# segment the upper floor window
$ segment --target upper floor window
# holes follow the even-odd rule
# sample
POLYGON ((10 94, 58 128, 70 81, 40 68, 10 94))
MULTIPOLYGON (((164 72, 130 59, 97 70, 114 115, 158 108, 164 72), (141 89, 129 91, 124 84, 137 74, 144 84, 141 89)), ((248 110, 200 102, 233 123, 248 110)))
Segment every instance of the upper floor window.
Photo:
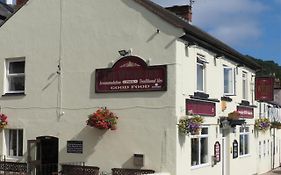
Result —
POLYGON ((206 68, 205 64, 207 63, 204 57, 205 56, 199 55, 197 57, 197 90, 203 92, 205 91, 205 66, 206 68))
POLYGON ((235 77, 234 68, 228 67, 229 66, 224 66, 223 70, 224 76, 224 94, 227 95, 234 95, 235 93, 235 77))
POLYGON ((21 129, 6 129, 5 132, 6 148, 7 152, 7 156, 12 157, 19 157, 23 156, 23 130, 21 129))
POLYGON ((248 73, 244 72, 242 74, 242 98, 246 100, 247 100, 248 96, 248 85, 247 74, 248 73))
POLYGON ((23 93, 25 89, 25 60, 23 59, 7 59, 6 62, 6 78, 5 89, 6 93, 23 93))

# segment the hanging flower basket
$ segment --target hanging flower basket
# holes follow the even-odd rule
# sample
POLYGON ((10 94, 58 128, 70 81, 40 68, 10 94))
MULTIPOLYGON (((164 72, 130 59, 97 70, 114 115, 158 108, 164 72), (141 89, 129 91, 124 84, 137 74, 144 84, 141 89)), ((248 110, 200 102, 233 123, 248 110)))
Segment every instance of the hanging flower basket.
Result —
POLYGON ((195 135, 200 133, 202 124, 204 122, 203 117, 202 117, 198 115, 193 115, 195 116, 186 116, 179 120, 178 129, 179 127, 179 132, 183 134, 188 134, 190 133, 194 135, 195 133, 195 135))
POLYGON ((118 117, 113 113, 106 108, 99 108, 97 111, 92 114, 90 114, 87 121, 86 122, 88 126, 94 127, 102 130, 107 129, 115 130, 118 128, 116 127, 117 123, 118 117))
POLYGON ((3 128, 7 126, 8 122, 8 117, 4 114, 0 113, 0 128, 3 128))
POLYGON ((273 122, 271 122, 271 128, 281 129, 281 122, 275 121, 273 122))
POLYGON ((264 132, 268 130, 270 128, 271 124, 269 120, 270 119, 264 118, 259 119, 255 120, 255 128, 264 132))

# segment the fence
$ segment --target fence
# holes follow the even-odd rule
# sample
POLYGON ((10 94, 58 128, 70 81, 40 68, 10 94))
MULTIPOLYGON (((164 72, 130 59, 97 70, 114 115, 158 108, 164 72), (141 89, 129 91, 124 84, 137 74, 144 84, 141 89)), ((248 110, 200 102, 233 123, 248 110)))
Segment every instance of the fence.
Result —
MULTIPOLYGON (((100 174, 99 169, 99 167, 91 166, 85 166, 83 162, 81 166, 81 163, 80 165, 74 164, 61 164, 61 170, 62 171, 58 172, 58 164, 44 164, 38 165, 34 167, 34 171, 28 173, 27 170, 27 163, 13 162, 0 161, 0 175, 98 175, 100 174)), ((154 174, 155 172, 154 170, 140 169, 136 169, 116 168, 112 168, 112 173, 108 173, 114 175, 135 175, 150 174, 154 174)))
POLYGON ((0 170, 1 174, 8 175, 27 175, 27 163, 12 162, 0 161, 0 170))

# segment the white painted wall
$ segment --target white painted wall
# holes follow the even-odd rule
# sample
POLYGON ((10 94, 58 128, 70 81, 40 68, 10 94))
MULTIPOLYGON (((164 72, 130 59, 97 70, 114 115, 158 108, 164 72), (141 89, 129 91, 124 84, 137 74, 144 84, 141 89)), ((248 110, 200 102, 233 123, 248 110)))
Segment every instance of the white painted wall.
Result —
MULTIPOLYGON (((207 62, 205 70, 206 76, 206 89, 205 93, 209 94, 211 98, 215 98, 219 99, 224 96, 223 91, 223 65, 227 65, 236 69, 236 96, 229 96, 234 100, 231 102, 227 102, 227 110, 222 111, 220 103, 216 103, 216 117, 205 117, 204 125, 209 126, 209 146, 208 150, 209 154, 209 165, 196 168, 191 167, 191 157, 190 136, 178 136, 178 144, 177 148, 178 162, 177 166, 178 174, 192 174, 197 175, 214 174, 218 175, 222 174, 222 162, 220 162, 214 166, 211 165, 211 157, 214 153, 214 145, 216 141, 219 141, 222 147, 222 134, 218 122, 219 117, 226 116, 231 112, 234 111, 241 101, 242 100, 248 100, 252 105, 253 92, 251 87, 254 81, 251 77, 254 75, 254 71, 245 67, 236 68, 237 63, 231 61, 226 58, 214 59, 215 54, 199 46, 192 46, 187 49, 184 42, 179 41, 177 44, 177 76, 177 93, 177 114, 179 118, 185 115, 185 100, 196 91, 196 72, 197 54, 204 55, 207 62), (247 72, 248 78, 248 99, 242 99, 242 73, 243 71, 247 72)), ((228 171, 230 175, 245 174, 252 174, 256 173, 256 152, 255 147, 256 143, 254 137, 254 119, 246 119, 247 125, 250 129, 250 154, 246 156, 240 156, 236 159, 232 159, 232 144, 235 139, 239 142, 239 127, 236 128, 235 133, 231 131, 228 136, 227 149, 230 151, 228 157, 229 170, 228 171), (243 165, 247 164, 247 166, 243 165)))
MULTIPOLYGON (((24 141, 43 135, 51 135, 59 138, 59 162, 76 162, 85 161, 87 165, 99 166, 101 170, 109 172, 111 168, 134 168, 132 155, 136 153, 145 154, 145 164, 144 168, 153 169, 159 172, 169 172, 176 175, 176 140, 175 87, 176 67, 175 52, 176 48, 175 39, 182 35, 182 31, 173 27, 131 0, 123 0, 115 1, 109 0, 99 1, 87 0, 82 3, 75 0, 62 1, 52 0, 37 0, 29 2, 0 28, 1 46, 0 64, 1 68, 0 77, 0 92, 3 93, 4 62, 6 58, 25 57, 26 63, 26 96, 1 97, 2 112, 9 116, 9 128, 24 128, 24 141), (116 61, 120 58, 118 50, 132 48, 134 54, 146 60, 150 58, 150 65, 168 65, 168 90, 164 92, 124 93, 96 94, 94 89, 95 69, 100 68, 107 68, 110 63, 116 61), (114 131, 101 131, 97 129, 87 127, 86 122, 88 115, 95 111, 99 107, 106 107, 119 116, 118 129, 114 131), (66 154, 66 140, 83 140, 84 148, 83 154, 66 154), (61 75, 57 74, 59 60, 61 64, 61 75), (60 114, 63 110, 64 116, 60 114), (159 29, 160 33, 155 32, 159 29)), ((23 148, 26 152, 26 143, 23 148)))

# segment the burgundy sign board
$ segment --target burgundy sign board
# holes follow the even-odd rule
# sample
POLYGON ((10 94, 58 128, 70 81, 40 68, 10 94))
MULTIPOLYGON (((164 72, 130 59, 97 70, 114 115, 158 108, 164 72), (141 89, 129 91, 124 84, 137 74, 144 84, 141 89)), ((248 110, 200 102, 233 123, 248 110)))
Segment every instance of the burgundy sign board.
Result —
POLYGON ((273 101, 274 99, 274 78, 272 77, 256 77, 255 80, 255 100, 266 101, 273 101))
POLYGON ((186 110, 187 116, 190 113, 199 115, 208 116, 215 116, 216 114, 216 107, 215 103, 209 102, 205 102, 196 100, 192 100, 188 99, 186 101, 186 110))
POLYGON ((237 107, 237 111, 240 115, 238 116, 241 118, 251 118, 249 119, 254 118, 254 109, 250 107, 238 106, 237 107))
POLYGON ((215 142, 214 149, 214 154, 216 162, 220 162, 221 158, 221 146, 219 142, 217 142, 219 141, 215 142))
POLYGON ((151 66, 147 66, 146 62, 144 62, 141 58, 134 56, 126 56, 117 61, 111 68, 105 69, 96 69, 95 76, 95 91, 98 93, 121 92, 132 92, 153 91, 167 91, 167 65, 151 66))

